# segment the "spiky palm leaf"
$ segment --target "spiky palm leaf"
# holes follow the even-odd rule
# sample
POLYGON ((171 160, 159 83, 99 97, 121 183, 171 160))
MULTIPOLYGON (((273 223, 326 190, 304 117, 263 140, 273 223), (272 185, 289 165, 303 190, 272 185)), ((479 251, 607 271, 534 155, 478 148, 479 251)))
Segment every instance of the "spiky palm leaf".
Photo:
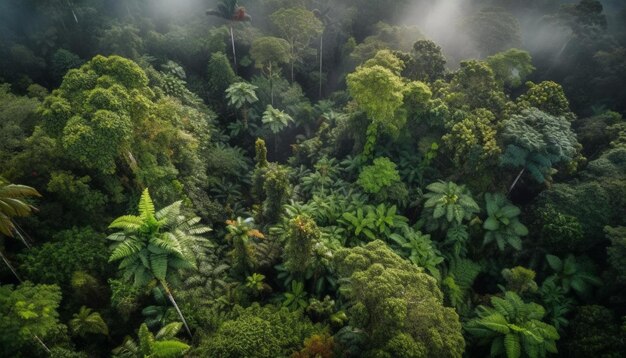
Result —
POLYGON ((181 357, 189 350, 190 346, 174 338, 183 324, 176 322, 165 326, 158 332, 156 336, 151 333, 145 323, 140 326, 138 333, 138 342, 127 336, 122 345, 113 350, 114 356, 127 358, 135 357, 139 358, 152 357, 157 358, 164 357, 181 357))
POLYGON ((108 335, 108 327, 98 312, 94 312, 89 308, 82 306, 77 314, 75 313, 69 323, 70 328, 73 334, 84 337, 87 333, 108 335))
POLYGON ((30 215, 35 208, 22 200, 22 199, 30 197, 41 197, 41 194, 35 189, 28 186, 16 184, 11 184, 0 176, 0 233, 13 238, 15 226, 11 218, 18 217, 24 217, 30 215))

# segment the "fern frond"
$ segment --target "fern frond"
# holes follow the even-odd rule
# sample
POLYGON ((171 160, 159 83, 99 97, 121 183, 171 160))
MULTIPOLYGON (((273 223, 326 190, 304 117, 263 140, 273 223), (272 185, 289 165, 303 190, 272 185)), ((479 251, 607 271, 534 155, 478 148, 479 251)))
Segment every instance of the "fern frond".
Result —
POLYGON ((519 336, 515 334, 507 334, 504 338, 504 345, 507 357, 508 358, 519 358, 521 355, 521 347, 520 343, 519 336))
POLYGON ((182 342, 178 341, 156 341, 152 346, 152 352, 151 357, 160 358, 165 358, 181 356, 188 350, 189 350, 190 346, 182 342))
POLYGON ((141 217, 145 220, 147 220, 154 217, 155 213, 155 209, 154 204, 150 196, 148 188, 146 188, 143 192, 140 199, 138 207, 139 207, 139 212, 141 217))
POLYGON ((116 246, 111 255, 108 262, 110 262, 122 259, 130 256, 138 252, 143 248, 143 244, 133 239, 129 239, 122 242, 116 246))
POLYGON ((115 219, 108 227, 110 229, 120 229, 126 232, 131 232, 139 230, 144 224, 144 220, 140 217, 132 215, 125 215, 115 219))
POLYGON ((173 322, 166 325, 159 330, 155 336, 157 340, 166 340, 174 338, 178 333, 182 327, 182 323, 180 322, 173 322))

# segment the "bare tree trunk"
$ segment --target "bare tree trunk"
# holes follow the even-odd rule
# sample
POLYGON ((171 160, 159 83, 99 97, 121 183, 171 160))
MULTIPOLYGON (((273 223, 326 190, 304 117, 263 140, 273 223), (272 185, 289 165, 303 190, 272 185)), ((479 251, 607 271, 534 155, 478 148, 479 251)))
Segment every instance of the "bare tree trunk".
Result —
POLYGON ((272 68, 272 64, 270 61, 269 70, 269 79, 270 89, 271 103, 273 107, 274 105, 274 101, 273 82, 273 75, 272 68))
POLYGON ((15 228, 14 229, 15 232, 24 245, 29 249, 31 248, 31 246, 28 242, 24 236, 22 232, 23 231, 21 227, 15 222, 12 219, 12 222, 15 228))
POLYGON ((293 84, 294 80, 294 65, 295 61, 294 44, 292 41, 291 46, 291 81, 293 84))
POLYGON ((50 354, 51 352, 50 350, 44 342, 36 335, 34 335, 35 340, 37 340, 42 346, 46 351, 46 352, 50 354))
POLYGON ((523 168, 519 173, 514 181, 510 187, 508 192, 507 195, 508 196, 514 188, 519 180, 523 174, 526 168, 523 168))
POLYGON ((165 291, 168 298, 174 307, 182 321, 183 325, 184 325, 187 332, 192 339, 194 337, 193 336, 184 317, 177 304, 171 292, 168 287, 164 282, 160 282, 161 285, 165 291))
POLYGON ((2 251, 1 249, 0 252, 0 256, 6 265, 14 275, 21 284, 23 282, 21 278, 19 276, 14 268, 11 264, 7 257, 6 257, 2 251))
POLYGON ((320 38, 320 52, 319 56, 320 56, 319 76, 319 97, 321 100, 322 96, 322 81, 323 61, 323 31, 320 38))
POLYGON ((230 29, 230 33, 232 49, 233 54, 234 70, 237 75, 237 63, 235 46, 234 35, 233 31, 233 27, 232 22, 229 27, 230 29))

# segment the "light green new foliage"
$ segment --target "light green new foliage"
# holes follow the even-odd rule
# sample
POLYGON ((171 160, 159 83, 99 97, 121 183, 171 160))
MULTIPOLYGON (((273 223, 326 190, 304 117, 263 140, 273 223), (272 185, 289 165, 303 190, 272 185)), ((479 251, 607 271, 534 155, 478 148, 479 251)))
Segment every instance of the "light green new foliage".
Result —
POLYGON ((426 188, 429 192, 424 195, 425 200, 423 215, 427 222, 427 229, 433 231, 439 228, 444 230, 451 226, 458 226, 465 220, 469 220, 474 214, 480 211, 479 207, 472 197, 468 189, 463 185, 458 185, 452 182, 441 182, 430 183, 426 188))
POLYGON ((262 119, 262 123, 268 127, 273 134, 277 134, 278 133, 288 126, 290 122, 293 122, 293 118, 288 114, 281 110, 277 109, 270 105, 268 105, 263 115, 262 119))
POLYGON ((361 66, 354 72, 347 76, 347 83, 350 94, 357 102, 359 106, 368 116, 373 121, 384 122, 391 122, 394 118, 394 113, 403 103, 403 93, 404 85, 400 77, 393 73, 391 70, 380 65, 374 65, 370 67, 361 66))
POLYGON ((395 163, 388 158, 384 157, 374 159, 373 165, 364 167, 359 176, 357 183, 368 193, 375 194, 388 187, 401 181, 401 179, 395 163))
POLYGON ((82 306, 77 314, 75 313, 69 323, 71 330, 74 335, 78 335, 82 337, 90 333, 107 335, 109 334, 108 327, 98 312, 94 312, 89 308, 82 306))
POLYGON ((366 353, 361 356, 372 357, 461 357, 465 347, 458 316, 452 308, 444 307, 442 294, 435 279, 424 273, 422 269, 398 256, 383 241, 374 241, 364 246, 338 250, 335 255, 335 262, 340 278, 344 278, 340 291, 350 305, 349 311, 350 325, 362 329, 368 337, 365 345, 366 353))
MULTIPOLYGON (((396 111, 403 105, 405 85, 400 77, 394 71, 379 64, 374 61, 357 68, 355 72, 348 74, 346 78, 349 93, 357 103, 360 109, 364 111, 370 120, 366 135, 367 141, 364 150, 364 155, 369 156, 373 150, 378 134, 379 128, 392 134, 397 134, 404 125, 406 120, 406 116, 396 115, 396 111)), ((397 63, 397 61, 385 61, 385 63, 397 63)))
POLYGON ((107 238, 116 242, 108 262, 120 261, 119 268, 125 280, 133 280, 135 287, 147 285, 150 281, 155 280, 162 286, 167 296, 177 310, 181 320, 185 323, 184 317, 178 308, 169 289, 169 283, 176 283, 180 281, 180 270, 187 269, 194 269, 196 260, 194 252, 198 251, 205 240, 202 236, 212 230, 208 227, 198 225, 200 218, 196 217, 188 219, 181 213, 182 201, 178 201, 160 210, 156 211, 148 190, 145 189, 140 199, 139 206, 139 215, 125 215, 114 220, 108 228, 118 230, 107 238))
POLYGON ((528 229, 519 221, 520 209, 509 202, 504 195, 497 193, 496 194, 486 193, 485 197, 487 214, 488 216, 483 225, 483 227, 486 231, 484 238, 485 245, 495 241, 500 251, 504 250, 507 244, 517 250, 521 249, 522 243, 520 237, 528 235, 528 229))
POLYGON ((61 289, 56 285, 35 285, 28 281, 16 287, 12 285, 0 285, 0 357, 17 357, 22 350, 28 346, 36 345, 35 336, 43 340, 50 336, 54 336, 63 329, 59 324, 59 315, 57 310, 61 301, 61 289))
POLYGON ((113 356, 117 358, 170 358, 181 357, 189 350, 190 346, 185 343, 180 341, 175 338, 183 325, 179 322, 175 322, 167 325, 160 329, 156 335, 152 334, 145 323, 142 323, 138 332, 138 340, 127 337, 122 345, 113 350, 113 356))
POLYGON ((64 77, 61 86, 46 98, 40 109, 45 130, 54 137, 58 137, 67 155, 86 167, 96 169, 104 173, 113 173, 116 168, 116 159, 124 150, 128 150, 132 143, 132 128, 147 118, 145 114, 152 108, 155 95, 148 87, 148 78, 142 69, 135 63, 127 59, 117 56, 106 57, 97 56, 78 69, 72 69, 64 77))
POLYGON ((477 339, 479 345, 491 345, 490 353, 491 357, 506 355, 507 358, 518 358, 523 356, 531 358, 544 357, 549 353, 557 353, 556 342, 560 337, 555 327, 541 321, 545 315, 545 311, 543 307, 535 303, 525 303, 515 292, 507 291, 504 298, 496 297, 491 298, 492 307, 480 306, 476 309, 477 317, 469 321, 464 327, 466 331, 477 339))

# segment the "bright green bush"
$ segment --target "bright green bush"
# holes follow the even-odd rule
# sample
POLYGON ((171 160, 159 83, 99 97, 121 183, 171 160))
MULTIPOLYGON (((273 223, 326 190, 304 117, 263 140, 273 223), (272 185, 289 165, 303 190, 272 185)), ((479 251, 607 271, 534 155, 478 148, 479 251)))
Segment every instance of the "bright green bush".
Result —
POLYGON ((314 334, 320 334, 324 332, 324 327, 312 324, 308 318, 302 316, 300 311, 291 312, 286 308, 279 308, 271 305, 261 306, 256 303, 247 308, 236 306, 232 313, 233 318, 224 322, 215 333, 203 337, 198 348, 195 352, 198 356, 211 357, 234 358, 244 357, 255 358, 263 358, 286 357, 302 348, 304 340, 314 334))

